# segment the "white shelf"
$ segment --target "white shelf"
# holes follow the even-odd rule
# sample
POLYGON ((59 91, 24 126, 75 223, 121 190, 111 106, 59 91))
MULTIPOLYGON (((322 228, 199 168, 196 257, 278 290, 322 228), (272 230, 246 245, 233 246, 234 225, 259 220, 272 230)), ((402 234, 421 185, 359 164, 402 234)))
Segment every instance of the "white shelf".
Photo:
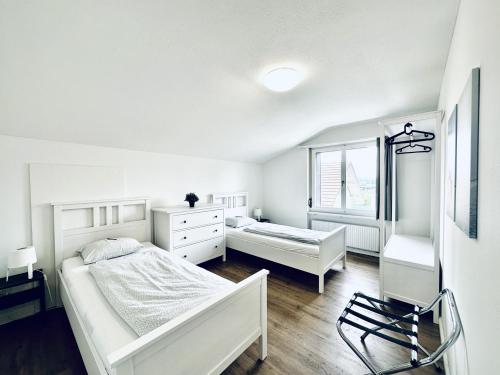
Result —
POLYGON ((385 247, 384 256, 386 262, 401 264, 417 268, 425 269, 430 271, 434 271, 434 249, 431 238, 425 237, 395 234, 390 237, 390 238, 385 247))

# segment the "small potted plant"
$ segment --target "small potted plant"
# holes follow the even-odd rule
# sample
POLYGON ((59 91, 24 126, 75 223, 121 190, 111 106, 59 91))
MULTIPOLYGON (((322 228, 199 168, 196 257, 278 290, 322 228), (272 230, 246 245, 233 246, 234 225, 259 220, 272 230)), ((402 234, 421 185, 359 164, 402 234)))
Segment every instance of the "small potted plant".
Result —
POLYGON ((187 193, 184 201, 186 201, 188 202, 190 207, 192 208, 194 207, 196 202, 200 200, 199 199, 195 193, 187 193))

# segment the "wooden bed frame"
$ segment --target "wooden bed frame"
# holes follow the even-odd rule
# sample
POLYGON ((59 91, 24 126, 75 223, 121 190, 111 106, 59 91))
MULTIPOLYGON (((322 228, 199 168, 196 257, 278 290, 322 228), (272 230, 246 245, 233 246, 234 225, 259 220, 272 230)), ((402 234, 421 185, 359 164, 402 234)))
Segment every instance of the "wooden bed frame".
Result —
POLYGON ((267 355, 267 279, 268 271, 262 270, 238 283, 235 288, 171 320, 163 325, 108 355, 107 359, 109 374, 87 330, 72 298, 60 268, 63 260, 76 255, 76 250, 82 245, 102 238, 124 236, 133 237, 140 241, 149 241, 151 236, 150 203, 147 198, 124 199, 62 203, 53 203, 54 223, 55 264, 58 274, 57 293, 66 311, 87 371, 90 375, 145 375, 164 374, 167 367, 170 374, 219 374, 251 345, 255 340, 259 339, 259 356, 262 361, 267 355))
MULTIPOLYGON (((319 276, 318 292, 324 293, 324 276, 338 261, 342 261, 342 267, 346 269, 346 255, 345 232, 346 226, 342 226, 330 232, 319 246, 319 257, 315 258, 307 255, 301 254, 267 244, 259 243, 246 240, 233 238, 226 233, 226 246, 230 248, 297 269, 319 276)), ((212 194, 212 202, 225 205, 225 217, 240 216, 248 216, 248 192, 237 192, 235 193, 216 193, 212 194)))

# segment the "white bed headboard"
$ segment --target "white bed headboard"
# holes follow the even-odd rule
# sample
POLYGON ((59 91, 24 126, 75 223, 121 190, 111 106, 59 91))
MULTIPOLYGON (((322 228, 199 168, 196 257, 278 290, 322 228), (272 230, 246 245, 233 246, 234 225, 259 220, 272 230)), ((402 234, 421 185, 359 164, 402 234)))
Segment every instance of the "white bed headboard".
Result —
POLYGON ((54 232, 54 277, 50 283, 50 287, 55 289, 56 305, 60 305, 59 290, 59 282, 57 273, 64 259, 77 255, 77 250, 83 245, 101 239, 112 237, 132 237, 142 242, 151 240, 151 220, 150 199, 142 198, 125 198, 102 200, 58 203, 52 203, 53 210, 54 232))
POLYGON ((212 193, 212 203, 217 204, 224 204, 225 217, 244 216, 248 216, 248 192, 235 192, 231 193, 212 193))
POLYGON ((150 210, 150 202, 148 198, 122 198, 117 199, 60 203, 52 203, 54 218, 54 253, 55 269, 59 269, 63 260, 76 255, 76 251, 84 244, 97 240, 109 237, 132 237, 140 241, 150 241, 151 237, 150 210))

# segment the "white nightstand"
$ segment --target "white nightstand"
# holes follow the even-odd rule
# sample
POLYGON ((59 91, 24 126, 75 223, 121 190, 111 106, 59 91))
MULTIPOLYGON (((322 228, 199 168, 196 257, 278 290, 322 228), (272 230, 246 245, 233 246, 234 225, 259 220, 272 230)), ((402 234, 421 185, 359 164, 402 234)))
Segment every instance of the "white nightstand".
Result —
POLYGON ((153 208, 154 232, 154 243, 158 246, 193 263, 198 264, 217 257, 222 256, 225 262, 226 252, 224 230, 225 225, 224 220, 224 206, 212 204, 200 204, 193 208, 186 206, 179 206, 159 208, 153 208))

